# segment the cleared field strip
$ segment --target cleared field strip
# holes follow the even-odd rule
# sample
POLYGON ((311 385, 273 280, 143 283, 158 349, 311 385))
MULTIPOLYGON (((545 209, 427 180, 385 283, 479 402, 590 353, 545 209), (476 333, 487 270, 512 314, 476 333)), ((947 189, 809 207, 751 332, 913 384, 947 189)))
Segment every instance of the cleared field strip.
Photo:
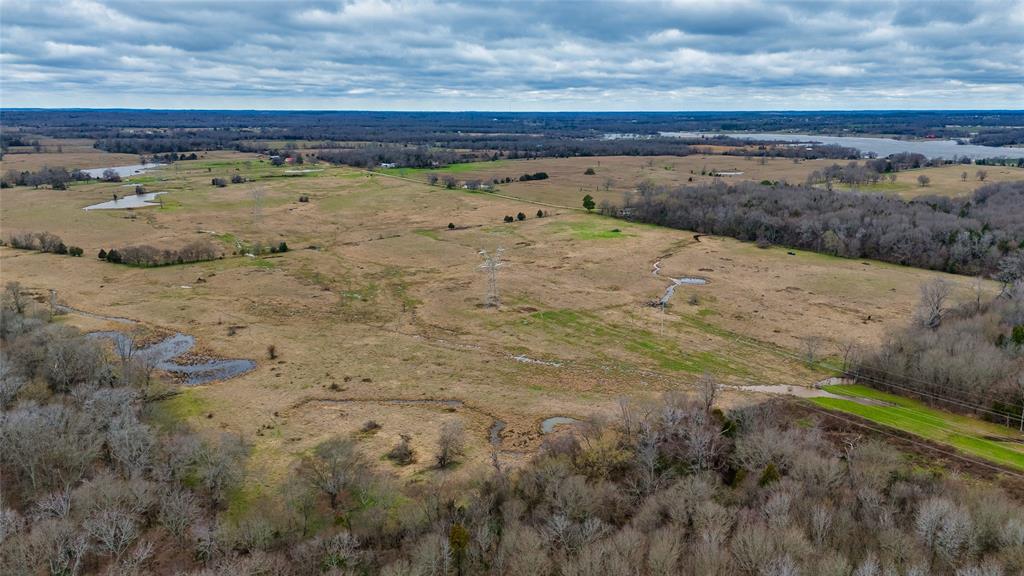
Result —
POLYGON ((891 404, 887 406, 866 405, 850 400, 830 398, 814 398, 809 401, 823 407, 856 415, 871 421, 953 447, 967 454, 1018 470, 1024 470, 1024 435, 1008 428, 967 416, 958 415, 929 407, 917 401, 900 396, 881 392, 861 385, 836 385, 823 387, 829 392, 853 398, 869 398, 891 404))

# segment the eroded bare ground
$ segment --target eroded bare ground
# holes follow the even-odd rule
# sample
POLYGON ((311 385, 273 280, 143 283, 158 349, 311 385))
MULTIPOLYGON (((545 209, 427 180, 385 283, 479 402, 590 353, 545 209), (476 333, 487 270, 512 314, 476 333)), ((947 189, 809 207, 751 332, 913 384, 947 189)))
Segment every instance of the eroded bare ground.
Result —
MULTIPOLYGON (((798 354, 807 338, 819 339, 821 356, 835 356, 840 342, 877 343, 884 328, 907 318, 920 284, 938 273, 772 248, 765 251, 736 241, 640 225, 564 210, 536 218, 536 205, 334 168, 298 177, 280 177, 266 164, 241 156, 231 164, 178 163, 146 189, 167 191, 165 207, 127 212, 84 212, 80 208, 110 195, 109 184, 76 185, 69 191, 3 190, 3 230, 47 230, 85 249, 87 257, 77 258, 0 249, 3 274, 42 294, 54 287, 64 303, 88 312, 135 319, 152 328, 195 335, 198 349, 214 357, 257 359, 258 369, 236 378, 189 390, 167 402, 166 411, 201 429, 238 431, 254 442, 254 469, 276 478, 296 455, 334 434, 358 434, 372 453, 384 454, 400 434, 411 434, 420 461, 399 471, 403 474, 428 473, 431 443, 444 419, 460 418, 471 433, 469 456, 473 466, 490 466, 493 421, 505 421, 499 452, 512 465, 539 445, 541 420, 553 416, 613 415, 620 397, 648 398, 671 388, 686 388, 705 371, 730 384, 809 384, 824 375, 803 365, 798 354), (147 269, 110 265, 93 257, 99 249, 145 243, 170 248, 201 238, 217 242, 228 256, 212 262, 147 269), (499 273, 500 308, 483 307, 486 283, 477 250, 504 247, 506 263, 499 273), (657 260, 665 277, 698 276, 710 280, 706 286, 679 286, 666 310, 649 305, 665 291, 666 279, 650 273, 657 260), (230 255, 238 241, 282 242, 292 247, 287 253, 256 258, 230 255), (208 172, 244 173, 256 183, 212 189, 208 172), (374 419, 383 426, 375 434, 359 434, 364 421, 374 419), (524 222, 502 224, 503 215, 528 214, 524 222), (278 358, 268 359, 267 346, 274 344, 278 358), (427 403, 396 403, 392 400, 431 400, 427 403), (259 188, 261 199, 256 207, 252 190, 259 188)), ((63 320, 91 331, 105 328, 97 318, 69 315, 63 320)), ((745 394, 727 393, 724 404, 756 401, 745 394)))

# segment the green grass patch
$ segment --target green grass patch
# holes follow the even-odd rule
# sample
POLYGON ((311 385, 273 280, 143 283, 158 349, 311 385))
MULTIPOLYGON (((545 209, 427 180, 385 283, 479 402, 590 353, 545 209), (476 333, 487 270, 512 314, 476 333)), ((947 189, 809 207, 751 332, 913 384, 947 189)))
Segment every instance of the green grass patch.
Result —
POLYGON ((563 222, 557 222, 549 225, 555 232, 571 234, 575 240, 591 240, 614 239, 634 236, 634 234, 623 230, 627 229, 623 222, 610 219, 598 218, 586 218, 588 219, 563 222))
POLYGON ((844 396, 868 398, 892 404, 892 406, 870 406, 857 403, 851 400, 828 398, 816 398, 811 401, 821 406, 856 415, 877 423, 953 447, 968 454, 1000 464, 1024 470, 1024 444, 1000 441, 999 438, 1022 438, 1016 431, 970 417, 947 412, 927 406, 913 399, 883 392, 859 385, 837 385, 824 387, 827 391, 844 396))
POLYGON ((150 405, 150 417, 154 423, 163 428, 168 429, 175 427, 179 423, 198 418, 209 411, 209 405, 207 401, 198 395, 195 389, 184 389, 178 394, 150 405))

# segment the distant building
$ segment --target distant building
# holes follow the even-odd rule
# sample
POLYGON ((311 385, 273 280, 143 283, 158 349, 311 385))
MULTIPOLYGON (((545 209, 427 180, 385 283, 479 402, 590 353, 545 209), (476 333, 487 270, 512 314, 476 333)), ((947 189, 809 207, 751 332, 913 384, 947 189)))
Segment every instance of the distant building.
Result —
POLYGON ((391 168, 395 168, 396 167, 396 163, 389 163, 383 162, 379 164, 379 167, 385 169, 391 168))

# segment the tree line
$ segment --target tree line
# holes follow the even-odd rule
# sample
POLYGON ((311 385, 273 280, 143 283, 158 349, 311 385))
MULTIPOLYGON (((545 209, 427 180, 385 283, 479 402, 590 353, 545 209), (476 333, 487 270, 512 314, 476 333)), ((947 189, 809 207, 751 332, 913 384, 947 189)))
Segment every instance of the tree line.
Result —
POLYGON ((970 275, 994 274, 1002 261, 1024 248, 1024 181, 983 185, 968 198, 922 197, 907 201, 894 196, 842 192, 799 185, 768 186, 745 182, 730 185, 720 182, 671 188, 642 184, 635 193, 627 194, 621 207, 604 204, 603 211, 633 220, 753 241, 763 246, 777 244, 851 258, 870 258, 900 264, 970 275))
POLYGON ((956 412, 964 412, 1024 431, 1024 253, 1019 252, 1004 263, 998 275, 1003 284, 1003 291, 995 298, 986 297, 978 284, 971 299, 958 303, 953 301, 951 284, 941 279, 924 285, 913 322, 888 334, 880 347, 865 352, 847 371, 849 375, 868 385, 898 394, 914 396, 927 403, 956 412))

